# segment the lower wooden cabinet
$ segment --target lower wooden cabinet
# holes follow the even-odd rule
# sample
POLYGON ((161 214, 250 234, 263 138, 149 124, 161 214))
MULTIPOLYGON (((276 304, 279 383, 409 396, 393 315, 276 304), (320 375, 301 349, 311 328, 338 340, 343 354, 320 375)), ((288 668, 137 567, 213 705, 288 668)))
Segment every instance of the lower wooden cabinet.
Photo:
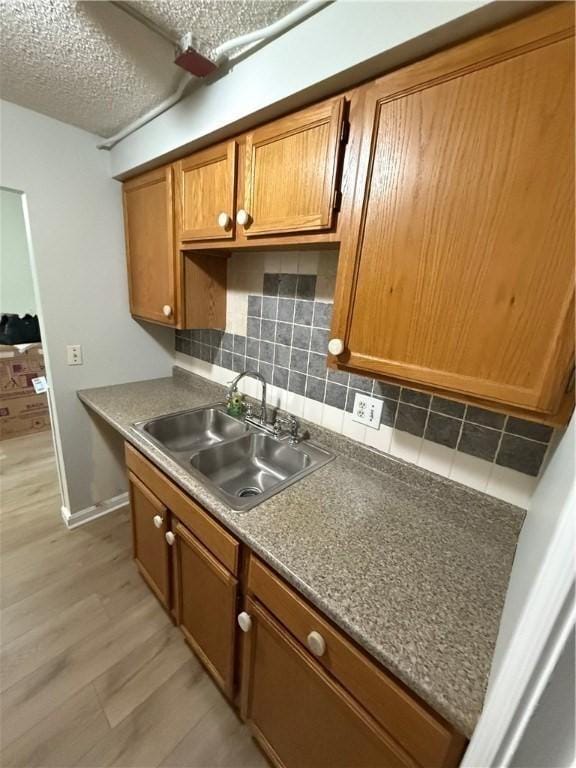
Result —
POLYGON ((178 522, 174 530, 176 537, 176 567, 178 598, 176 614, 178 623, 189 643, 224 691, 232 698, 234 691, 234 659, 238 582, 192 534, 178 522))
POLYGON ((135 475, 129 472, 129 488, 132 517, 134 558, 143 577, 161 603, 168 609, 170 604, 170 566, 169 555, 165 535, 167 531, 168 510, 135 475))
POLYGON ((240 680, 240 711, 262 748, 274 765, 291 768, 454 768, 459 764, 467 740, 381 667, 258 558, 250 553, 222 526, 135 449, 126 444, 133 526, 134 556, 142 576, 181 629, 189 645, 232 703, 238 700, 236 685, 240 680))
POLYGON ((331 679, 313 659, 265 609, 249 598, 245 605, 252 623, 245 642, 242 688, 242 715, 251 727, 265 751, 274 763, 289 768, 383 768, 394 768, 415 765, 356 703, 344 689, 331 679))

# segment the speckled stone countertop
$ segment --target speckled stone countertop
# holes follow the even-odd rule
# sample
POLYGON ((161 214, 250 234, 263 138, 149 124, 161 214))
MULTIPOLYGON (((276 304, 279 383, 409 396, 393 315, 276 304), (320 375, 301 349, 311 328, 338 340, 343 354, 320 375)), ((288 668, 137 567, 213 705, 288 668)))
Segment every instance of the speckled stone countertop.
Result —
POLYGON ((481 711, 512 562, 524 515, 522 510, 362 446, 332 432, 304 423, 314 440, 336 453, 336 459, 248 512, 234 512, 198 480, 132 430, 131 424, 151 417, 222 400, 225 388, 175 367, 174 377, 80 391, 78 396, 159 467, 380 662, 464 734, 470 737, 481 711))

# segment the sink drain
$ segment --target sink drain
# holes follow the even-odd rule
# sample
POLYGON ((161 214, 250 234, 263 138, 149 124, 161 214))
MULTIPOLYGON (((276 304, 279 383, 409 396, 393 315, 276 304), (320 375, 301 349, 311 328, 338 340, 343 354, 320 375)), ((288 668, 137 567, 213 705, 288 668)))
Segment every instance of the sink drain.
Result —
POLYGON ((247 497, 255 496, 261 494, 261 490, 256 487, 246 487, 237 492, 237 496, 242 498, 247 497))

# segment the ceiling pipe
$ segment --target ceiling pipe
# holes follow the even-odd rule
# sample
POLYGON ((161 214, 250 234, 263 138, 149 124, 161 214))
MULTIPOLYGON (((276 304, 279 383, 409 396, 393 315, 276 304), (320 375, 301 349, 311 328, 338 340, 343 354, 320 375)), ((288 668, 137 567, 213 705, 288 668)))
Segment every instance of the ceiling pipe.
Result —
POLYGON ((242 46, 252 43, 262 42, 271 38, 277 35, 298 23, 327 5, 331 4, 332 0, 318 1, 320 0, 307 0, 294 10, 266 27, 253 31, 229 40, 213 49, 212 53, 212 57, 216 63, 229 51, 242 46))
POLYGON ((97 149, 102 150, 110 150, 118 143, 141 127, 145 125, 177 103, 182 97, 187 87, 195 78, 186 71, 182 77, 175 92, 151 110, 103 142, 97 145, 97 149))
MULTIPOLYGON (((231 64, 238 58, 243 58, 248 51, 240 51, 237 55, 225 58, 226 52, 242 46, 248 45, 252 48, 276 36, 299 23, 309 16, 335 1, 333 0, 307 0, 303 4, 290 13, 268 26, 232 39, 215 48, 212 52, 212 58, 220 65, 226 61, 231 64)), ((98 150, 109 150, 125 138, 163 113, 180 101, 190 83, 198 80, 186 72, 174 93, 151 110, 97 146, 98 150)), ((144 22, 144 17, 125 2, 113 2, 118 8, 125 11, 159 33, 159 28, 151 21, 144 22)), ((162 30, 161 35, 168 39, 166 34, 162 30)))
POLYGON ((131 4, 132 3, 121 0, 109 0, 110 4, 127 14, 151 30, 176 47, 180 46, 180 41, 170 34, 131 4))

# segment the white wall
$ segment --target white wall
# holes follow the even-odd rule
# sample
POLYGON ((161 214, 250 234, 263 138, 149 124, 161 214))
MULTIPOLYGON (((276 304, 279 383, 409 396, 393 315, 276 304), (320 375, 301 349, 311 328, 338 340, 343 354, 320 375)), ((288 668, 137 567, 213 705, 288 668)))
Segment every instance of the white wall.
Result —
POLYGON ((546 553, 550 546, 560 520, 571 509, 576 509, 576 417, 574 416, 556 448, 551 454, 550 460, 532 497, 519 540, 507 593, 491 674, 491 684, 498 674, 502 661, 533 586, 540 575, 540 569, 546 553))
POLYGON ((575 765, 575 728, 576 712, 574 692, 574 682, 576 678, 575 661, 575 641, 573 633, 566 643, 546 688, 534 712, 510 765, 514 768, 541 768, 546 765, 552 768, 568 768, 575 765))
POLYGON ((77 389, 170 375, 173 331, 135 322, 129 315, 124 249, 120 184, 110 178, 106 155, 96 150, 96 136, 7 102, 1 102, 1 185, 24 192, 30 225, 32 258, 50 381, 52 402, 64 468, 65 504, 73 513, 116 495, 125 489, 125 481, 118 455, 118 444, 99 422, 92 420, 76 396, 77 389), (66 363, 66 344, 82 344, 85 363, 81 366, 69 367, 66 363))
POLYGON ((569 706, 569 699, 574 697, 573 668, 568 689, 563 685, 560 677, 571 672, 570 659, 565 657, 566 645, 570 654, 570 636, 574 634, 576 607, 574 601, 575 579, 574 565, 576 492, 575 463, 576 417, 573 416, 568 428, 550 459, 530 504, 518 545, 506 599, 483 712, 462 764, 474 768, 480 765, 561 767, 568 755, 574 731, 573 713, 569 706), (534 745, 537 741, 541 762, 529 762, 537 757, 534 745))
POLYGON ((203 83, 181 102, 118 144, 110 153, 112 175, 118 177, 155 162, 159 158, 170 159, 176 152, 196 148, 380 74, 522 13, 535 3, 447 0, 430 0, 426 2, 373 2, 362 0, 338 0, 235 65, 225 76, 210 84, 203 83))
POLYGON ((0 189, 0 312, 5 313, 23 315, 27 313, 36 315, 36 309, 33 284, 21 195, 11 190, 0 189))

